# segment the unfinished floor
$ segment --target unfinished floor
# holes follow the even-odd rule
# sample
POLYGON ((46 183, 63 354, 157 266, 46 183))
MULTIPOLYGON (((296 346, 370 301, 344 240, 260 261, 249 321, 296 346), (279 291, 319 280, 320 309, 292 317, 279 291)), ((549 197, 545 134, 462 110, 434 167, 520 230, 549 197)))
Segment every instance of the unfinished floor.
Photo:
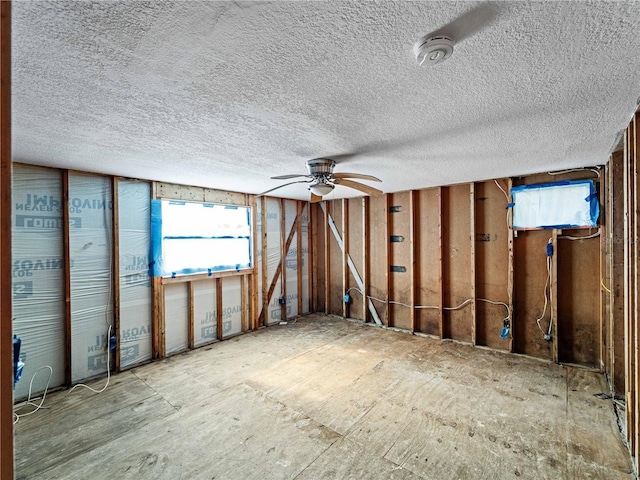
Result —
MULTIPOLYGON (((594 396, 609 391, 602 375, 585 370, 371 327, 333 317, 310 315, 287 325, 272 327, 114 375, 108 388, 100 394, 77 390, 56 392, 46 397, 46 409, 20 419, 16 425, 16 466, 18 479, 417 479, 510 479, 514 478, 585 479, 632 479, 630 456, 621 440, 611 402, 594 396)), ((97 387, 104 385, 104 379, 93 383, 97 387)))

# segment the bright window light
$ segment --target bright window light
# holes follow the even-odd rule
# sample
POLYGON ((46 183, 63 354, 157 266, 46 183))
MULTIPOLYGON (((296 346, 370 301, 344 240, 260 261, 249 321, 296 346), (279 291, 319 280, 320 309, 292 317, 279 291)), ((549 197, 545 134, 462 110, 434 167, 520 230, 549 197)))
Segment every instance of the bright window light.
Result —
POLYGON ((250 211, 249 207, 219 205, 215 204, 163 200, 155 207, 155 243, 160 242, 161 248, 154 247, 154 270, 156 275, 168 275, 185 274, 226 270, 237 270, 251 267, 251 238, 250 211))

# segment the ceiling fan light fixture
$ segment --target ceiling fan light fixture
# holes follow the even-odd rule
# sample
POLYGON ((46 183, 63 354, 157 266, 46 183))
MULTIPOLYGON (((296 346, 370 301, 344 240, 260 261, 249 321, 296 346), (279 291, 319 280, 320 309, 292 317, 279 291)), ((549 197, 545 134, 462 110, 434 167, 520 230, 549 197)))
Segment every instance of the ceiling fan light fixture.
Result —
POLYGON ((328 194, 332 192, 334 188, 334 185, 329 184, 325 183, 319 183, 309 187, 309 190, 315 195, 319 196, 323 196, 328 194))

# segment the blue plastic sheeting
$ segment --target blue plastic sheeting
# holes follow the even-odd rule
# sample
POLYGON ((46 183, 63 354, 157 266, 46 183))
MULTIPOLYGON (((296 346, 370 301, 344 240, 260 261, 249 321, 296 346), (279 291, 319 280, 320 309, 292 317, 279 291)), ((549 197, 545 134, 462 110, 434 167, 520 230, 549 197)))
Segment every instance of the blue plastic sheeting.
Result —
POLYGON ((544 229, 586 227, 597 227, 597 222, 599 215, 599 204, 593 180, 577 180, 513 187, 511 191, 513 202, 513 228, 519 229, 530 228, 544 229))

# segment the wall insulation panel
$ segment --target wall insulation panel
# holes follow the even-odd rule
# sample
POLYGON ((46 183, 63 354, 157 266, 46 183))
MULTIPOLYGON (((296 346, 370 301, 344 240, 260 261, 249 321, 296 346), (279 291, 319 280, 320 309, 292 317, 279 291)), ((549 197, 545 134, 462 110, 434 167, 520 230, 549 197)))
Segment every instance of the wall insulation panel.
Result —
POLYGON ((417 276, 419 285, 416 296, 416 303, 422 306, 435 307, 437 308, 424 308, 416 310, 416 330, 424 333, 440 336, 440 312, 439 308, 442 296, 441 287, 440 209, 440 193, 438 188, 419 190, 416 205, 417 209, 416 214, 417 219, 416 236, 416 265, 418 269, 417 276))
MULTIPOLYGON (((477 298, 489 300, 495 302, 509 303, 508 286, 509 265, 508 244, 508 230, 506 214, 507 199, 494 182, 480 182, 475 184, 475 212, 476 292, 477 298)), ((508 309, 503 305, 498 305, 479 300, 476 307, 476 340, 479 345, 483 345, 498 349, 509 350, 509 339, 503 340, 500 335, 504 324, 504 320, 508 315, 508 309)))
POLYGON ((257 251, 253 260, 257 277, 257 312, 253 312, 254 316, 258 317, 263 308, 263 257, 263 251, 262 240, 263 236, 262 213, 262 203, 259 199, 256 203, 256 223, 254 226, 254 230, 257 240, 256 244, 257 246, 257 251))
POLYGON ((404 329, 411 330, 411 283, 412 267, 410 263, 411 255, 410 223, 411 217, 409 191, 390 195, 389 234, 390 262, 390 291, 389 296, 391 300, 398 303, 390 305, 391 326, 404 329))
POLYGON ((217 339, 216 295, 215 279, 198 281, 193 282, 193 303, 194 324, 193 328, 194 334, 194 346, 197 347, 213 341, 217 339))
MULTIPOLYGON (((348 212, 349 240, 348 251, 355 267, 361 279, 363 276, 364 255, 363 248, 363 204, 361 198, 348 199, 348 212)), ((351 298, 349 309, 349 313, 351 318, 363 320, 363 297, 361 292, 356 291, 358 286, 351 272, 349 275, 349 288, 355 288, 349 294, 351 298)))
POLYGON ((370 197, 369 226, 369 247, 370 295, 376 310, 382 322, 386 325, 388 320, 386 308, 387 308, 386 301, 388 297, 387 284, 387 277, 389 267, 387 263, 387 254, 388 240, 386 231, 387 199, 387 195, 370 197))
POLYGON ((590 260, 598 257, 600 245, 599 237, 582 240, 571 240, 566 237, 577 238, 586 234, 579 230, 564 230, 562 235, 558 237, 557 250, 558 272, 558 358, 560 362, 573 363, 599 368, 600 340, 600 265, 590 260))
POLYGON ((309 231, 310 219, 309 212, 310 204, 305 202, 302 212, 302 226, 301 230, 302 234, 302 264, 297 268, 302 268, 302 314, 310 313, 309 282, 310 282, 309 273, 310 251, 310 244, 309 231))
MULTIPOLYGON (((266 201, 267 207, 267 249, 268 263, 267 282, 270 287, 281 260, 282 253, 281 238, 281 211, 279 199, 267 197, 266 201)), ((281 279, 281 274, 277 279, 265 318, 266 325, 277 323, 282 320, 282 314, 281 307, 277 300, 284 294, 281 279)))
MULTIPOLYGON (((285 263, 286 267, 286 314, 287 318, 295 317, 299 314, 298 309, 298 285, 297 270, 299 267, 297 263, 297 231, 294 235, 286 255, 285 263)), ((285 238, 288 238, 297 215, 297 204, 295 200, 285 200, 285 238)))
POLYGON ((74 382, 106 372, 109 358, 109 327, 113 324, 112 231, 112 213, 111 180, 107 177, 69 173, 69 214, 70 220, 69 239, 71 298, 71 375, 74 382))
POLYGON ((165 335, 165 344, 166 354, 169 355, 188 349, 188 324, 189 320, 188 315, 188 287, 187 283, 164 284, 164 297, 165 335))
MULTIPOLYGON (((21 358, 25 364, 22 380, 17 383, 14 394, 16 399, 27 397, 30 379, 38 369, 47 365, 54 369, 49 387, 63 385, 65 378, 65 328, 64 324, 65 312, 64 283, 62 191, 62 175, 56 170, 14 164, 13 173, 12 264, 13 312, 13 332, 22 339, 21 358)), ((44 391, 48 378, 48 369, 38 373, 33 383, 33 392, 44 391)), ((74 215, 72 228, 78 228, 74 215)))
POLYGON ((470 303, 458 309, 452 309, 461 305, 472 296, 471 273, 471 242, 470 205, 470 190, 469 185, 465 184, 443 188, 443 229, 442 233, 443 249, 443 296, 444 306, 450 309, 444 312, 444 337, 467 342, 472 342, 472 304, 470 303))
POLYGON ((151 317, 152 311, 151 278, 149 274, 150 227, 150 184, 145 182, 128 181, 120 180, 118 184, 119 264, 120 312, 120 368, 126 368, 152 359, 152 346, 151 317))
POLYGON ((222 279, 222 314, 223 338, 229 336, 238 334, 242 332, 242 300, 241 277, 226 277, 222 279))

